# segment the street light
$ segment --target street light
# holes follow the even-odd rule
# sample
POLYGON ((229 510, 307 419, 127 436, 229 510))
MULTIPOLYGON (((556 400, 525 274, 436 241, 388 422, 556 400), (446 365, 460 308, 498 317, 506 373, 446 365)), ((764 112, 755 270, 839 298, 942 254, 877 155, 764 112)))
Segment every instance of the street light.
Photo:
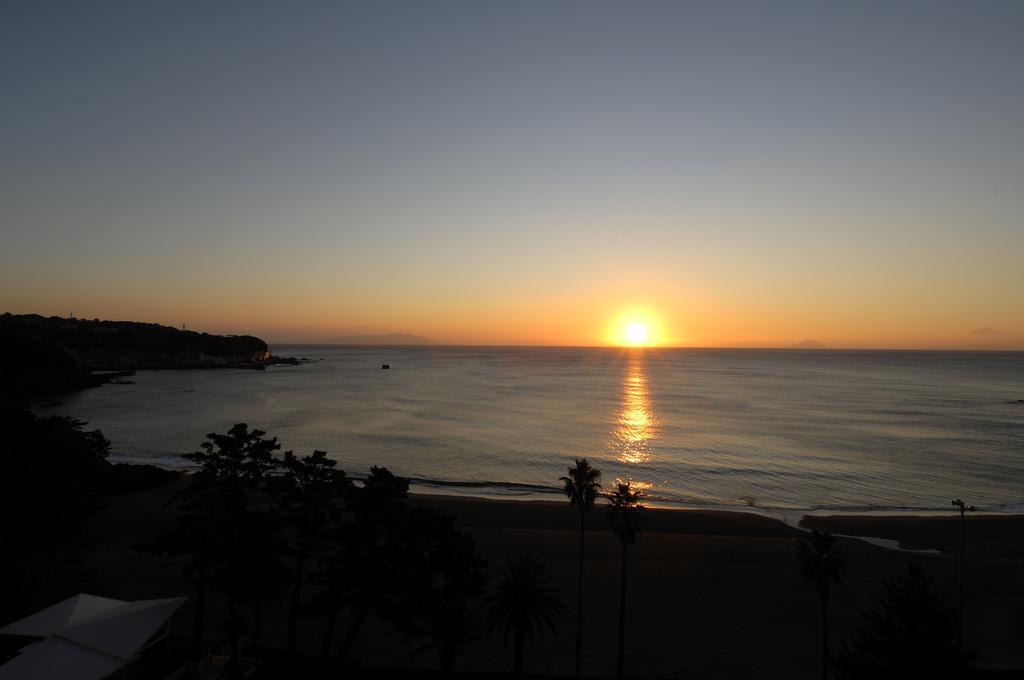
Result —
POLYGON ((956 595, 957 639, 958 647, 962 646, 962 618, 963 600, 962 577, 964 554, 964 524, 965 512, 970 511, 972 512, 976 510, 975 505, 967 504, 962 499, 958 498, 951 501, 952 506, 957 507, 960 515, 959 536, 959 548, 957 568, 956 595))

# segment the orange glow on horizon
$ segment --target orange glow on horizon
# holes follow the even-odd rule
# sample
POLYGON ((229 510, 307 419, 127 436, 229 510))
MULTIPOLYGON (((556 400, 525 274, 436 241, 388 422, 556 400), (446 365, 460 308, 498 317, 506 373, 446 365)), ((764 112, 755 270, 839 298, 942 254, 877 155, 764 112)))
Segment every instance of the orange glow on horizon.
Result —
POLYGON ((858 304, 852 296, 819 294, 816 289, 757 297, 725 288, 713 292, 694 283, 685 290, 644 280, 634 283, 615 281, 549 295, 529 291, 515 295, 495 294, 491 291, 437 294, 426 287, 402 294, 387 289, 327 284, 306 294, 298 283, 263 290, 259 310, 245 303, 253 288, 234 281, 207 281, 217 292, 202 298, 199 281, 177 288, 152 289, 141 274, 136 285, 123 287, 117 296, 84 283, 73 296, 60 296, 54 279, 0 307, 0 312, 65 315, 72 311, 80 318, 125 319, 222 334, 253 334, 276 346, 295 343, 332 344, 338 336, 397 333, 417 335, 435 344, 636 347, 688 347, 793 348, 811 340, 830 349, 1024 349, 1024 325, 1001 318, 997 306, 983 314, 956 316, 950 304, 941 313, 930 310, 923 301, 910 311, 899 296, 889 303, 858 304), (177 296, 183 294, 197 301, 186 308, 177 296), (989 326, 995 329, 986 334, 974 331, 989 326), (61 305, 46 300, 61 297, 61 305))
POLYGON ((645 310, 630 310, 618 316, 612 323, 607 338, 609 344, 628 347, 648 347, 662 344, 664 340, 661 324, 653 313, 645 310))

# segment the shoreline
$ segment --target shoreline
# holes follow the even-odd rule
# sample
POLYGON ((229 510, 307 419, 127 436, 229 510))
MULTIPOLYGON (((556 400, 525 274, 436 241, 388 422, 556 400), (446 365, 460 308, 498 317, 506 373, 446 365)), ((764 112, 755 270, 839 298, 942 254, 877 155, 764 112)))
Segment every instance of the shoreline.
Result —
MULTIPOLYGON (((848 509, 825 507, 779 507, 717 502, 691 503, 646 497, 643 502, 646 508, 676 511, 716 511, 746 513, 790 522, 794 517, 913 517, 932 518, 953 517, 957 511, 943 507, 928 508, 866 507, 848 509)), ((410 495, 423 496, 436 496, 522 503, 561 503, 563 496, 559 487, 542 487, 530 483, 510 482, 435 481, 403 475, 398 469, 391 472, 410 480, 410 495), (506 492, 492 491, 460 492, 460 489, 498 489, 506 492)), ((111 453, 110 462, 137 465, 147 465, 188 475, 192 470, 185 465, 166 465, 167 461, 179 459, 183 454, 160 454, 147 458, 125 454, 111 453)), ((1012 509, 1003 510, 981 509, 968 514, 972 517, 1024 517, 1024 503, 1015 503, 1012 509)), ((362 480, 363 475, 350 474, 352 480, 362 480)), ((42 407, 40 415, 46 415, 47 407, 42 407)))
MULTIPOLYGON (((817 518, 882 518, 957 519, 956 509, 888 508, 871 509, 867 508, 843 509, 817 507, 805 508, 765 507, 753 505, 720 503, 711 502, 702 504, 647 499, 643 503, 650 510, 681 512, 725 512, 746 514, 773 519, 797 528, 808 518, 813 524, 817 518)), ((557 487, 550 487, 551 491, 540 491, 537 486, 523 483, 510 483, 506 486, 500 483, 484 482, 451 482, 439 483, 406 476, 410 481, 410 497, 464 499, 494 502, 563 504, 563 494, 557 487), (462 492, 461 489, 487 489, 501 489, 509 492, 462 492), (524 487, 534 490, 525 492, 515 491, 524 487)), ((111 453, 110 462, 137 465, 147 465, 188 475, 192 470, 185 466, 170 466, 148 461, 178 457, 182 454, 170 454, 149 459, 111 453)), ((1006 510, 979 510, 968 514, 968 518, 1024 518, 1024 505, 1020 509, 1006 510)), ((352 480, 361 480, 363 476, 349 475, 352 480)), ((391 471, 401 476, 400 471, 391 471)))
MULTIPOLYGON (((714 504, 691 504, 660 501, 648 501, 643 503, 649 511, 681 513, 726 513, 751 516, 775 521, 801 532, 808 532, 814 528, 824 528, 841 537, 861 540, 889 549, 910 552, 920 552, 926 549, 918 546, 911 540, 893 539, 891 528, 901 522, 934 521, 960 521, 956 510, 896 509, 864 509, 846 510, 819 508, 768 508, 746 505, 714 504), (880 527, 882 533, 868 533, 880 527)), ((508 493, 460 493, 457 489, 480 488, 473 483, 457 484, 447 487, 410 479, 409 494, 411 499, 429 499, 454 502, 473 501, 496 503, 548 505, 558 507, 564 505, 563 495, 553 487, 551 492, 508 493)), ((982 510, 969 513, 966 521, 975 523, 986 520, 1019 520, 1022 535, 1024 535, 1024 509, 1009 511, 982 510)), ((188 468, 159 465, 136 457, 112 455, 109 460, 113 464, 124 464, 150 466, 187 475, 193 471, 188 468)), ((493 488, 515 488, 492 484, 493 488)), ((353 481, 362 477, 352 476, 353 481)))
MULTIPOLYGON (((770 522, 803 535, 814 529, 827 530, 841 538, 860 541, 884 549, 907 553, 936 554, 946 552, 959 534, 959 515, 881 513, 875 514, 850 513, 814 514, 794 510, 785 517, 751 508, 646 506, 648 517, 656 517, 657 532, 697 533, 711 529, 719 531, 731 524, 749 526, 752 520, 770 522)), ((998 540, 1024 536, 1024 513, 972 513, 966 518, 968 535, 977 540, 998 540)), ((547 511, 567 507, 566 501, 483 498, 450 494, 426 494, 410 492, 410 500, 417 503, 458 508, 490 504, 542 508, 547 511)), ((601 514, 603 504, 594 506, 594 514, 601 514)), ((712 530, 708 535, 722 535, 712 530)))
MULTIPOLYGON (((655 517, 655 531, 709 535, 732 535, 738 526, 750 527, 762 522, 794 532, 793 537, 805 535, 814 529, 829 531, 840 538, 858 541, 883 549, 904 553, 931 555, 949 552, 959 534, 959 515, 952 511, 946 513, 909 511, 903 513, 890 511, 852 512, 789 510, 779 512, 748 506, 714 506, 645 504, 648 517, 655 517)), ((518 513, 525 515, 558 511, 568 506, 562 497, 545 498, 514 496, 489 496, 423 491, 410 483, 409 499, 412 504, 447 508, 500 507, 507 514, 506 523, 518 523, 510 517, 518 513)), ((1024 513, 974 512, 966 516, 968 534, 984 540, 1006 539, 1024 535, 1024 513)), ((185 469, 176 469, 182 478, 154 490, 182 483, 193 471, 185 469)), ((754 533, 775 535, 785 532, 765 530, 763 526, 754 533)), ((605 504, 600 502, 594 508, 594 514, 601 514, 605 504)))

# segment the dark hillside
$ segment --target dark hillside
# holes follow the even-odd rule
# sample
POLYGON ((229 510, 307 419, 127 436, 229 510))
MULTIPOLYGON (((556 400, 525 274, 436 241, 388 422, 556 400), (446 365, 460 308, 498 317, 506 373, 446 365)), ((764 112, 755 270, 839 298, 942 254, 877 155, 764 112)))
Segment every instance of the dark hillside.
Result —
MULTIPOLYGON (((0 343, 8 360, 17 363, 28 363, 36 375, 27 379, 48 386, 61 381, 71 386, 71 377, 80 371, 176 368, 255 364, 268 359, 268 345, 262 340, 252 336, 221 336, 141 322, 91 320, 5 313, 0 316, 0 343)), ((9 379, 26 380, 13 374, 9 379)))

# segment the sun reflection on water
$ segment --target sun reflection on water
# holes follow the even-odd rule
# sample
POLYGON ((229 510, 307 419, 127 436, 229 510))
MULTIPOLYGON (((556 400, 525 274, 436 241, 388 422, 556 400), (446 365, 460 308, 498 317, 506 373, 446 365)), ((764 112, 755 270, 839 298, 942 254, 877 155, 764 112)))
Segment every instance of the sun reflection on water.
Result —
POLYGON ((645 363, 641 352, 636 352, 631 354, 622 389, 623 407, 613 434, 613 446, 617 452, 620 463, 641 464, 648 462, 651 455, 650 444, 658 431, 658 424, 651 406, 648 390, 645 363))

